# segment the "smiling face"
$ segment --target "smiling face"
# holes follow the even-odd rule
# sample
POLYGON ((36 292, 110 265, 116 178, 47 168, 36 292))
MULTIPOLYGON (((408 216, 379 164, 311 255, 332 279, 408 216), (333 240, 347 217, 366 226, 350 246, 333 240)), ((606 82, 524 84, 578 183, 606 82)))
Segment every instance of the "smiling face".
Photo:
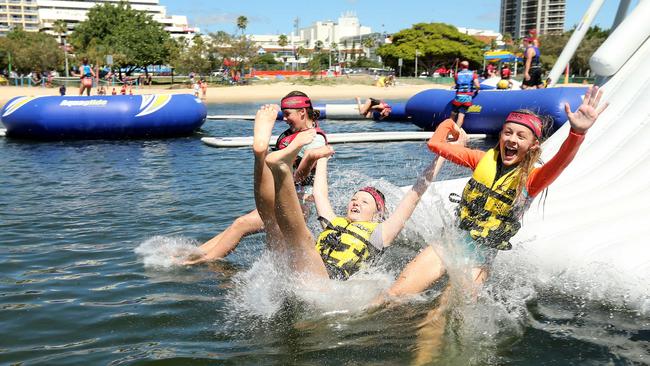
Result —
POLYGON ((283 118, 292 130, 297 131, 301 131, 309 128, 307 114, 306 109, 302 108, 298 109, 282 109, 283 114, 283 118))
POLYGON ((347 213, 347 219, 354 222, 357 221, 374 221, 375 215, 378 214, 377 205, 373 197, 370 193, 362 191, 357 191, 352 197, 348 204, 347 213))
POLYGON ((517 123, 507 122, 504 125, 500 134, 499 141, 500 154, 502 161, 505 166, 511 166, 521 163, 530 149, 539 149, 539 142, 530 128, 517 123))

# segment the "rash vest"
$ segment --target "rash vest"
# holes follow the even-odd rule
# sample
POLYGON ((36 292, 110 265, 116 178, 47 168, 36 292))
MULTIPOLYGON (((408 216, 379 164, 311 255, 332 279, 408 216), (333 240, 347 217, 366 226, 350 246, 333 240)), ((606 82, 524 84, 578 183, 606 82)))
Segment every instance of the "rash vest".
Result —
POLYGON ((470 95, 474 93, 474 72, 465 68, 464 70, 459 71, 456 77, 456 90, 457 94, 470 94, 470 95))

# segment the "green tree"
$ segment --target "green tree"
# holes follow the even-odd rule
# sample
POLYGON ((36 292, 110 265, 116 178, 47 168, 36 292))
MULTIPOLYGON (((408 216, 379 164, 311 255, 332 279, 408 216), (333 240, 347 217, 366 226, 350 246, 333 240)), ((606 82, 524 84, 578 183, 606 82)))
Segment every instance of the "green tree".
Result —
POLYGON ((63 35, 67 33, 68 27, 67 23, 64 20, 60 19, 53 22, 53 31, 59 35, 59 42, 63 48, 65 63, 65 76, 69 78, 69 67, 68 62, 67 45, 63 36, 63 35))
MULTIPOLYGON (((593 26, 588 29, 585 36, 569 63, 572 74, 584 75, 589 68, 589 60, 591 56, 605 40, 609 34, 609 30, 604 30, 597 26, 593 26)), ((542 35, 539 39, 540 43, 541 61, 545 70, 550 70, 554 65, 573 32, 575 28, 562 34, 550 35, 542 35)))
POLYGON ((113 55, 115 66, 129 69, 127 73, 139 67, 145 67, 154 64, 164 64, 169 61, 170 51, 168 47, 170 37, 161 24, 153 20, 151 16, 144 12, 132 9, 127 3, 121 2, 115 6, 109 4, 97 5, 89 10, 86 20, 78 24, 70 36, 70 41, 78 54, 84 55, 98 51, 113 55))
POLYGON ((16 27, 7 33, 6 37, 0 37, 0 51, 2 58, 0 65, 3 68, 7 67, 8 61, 8 54, 11 53, 12 69, 19 73, 26 74, 32 71, 42 72, 61 68, 64 55, 56 39, 50 35, 43 33, 26 32, 20 27, 16 27))
POLYGON ((241 31, 242 36, 243 35, 247 27, 248 23, 248 18, 245 16, 239 16, 236 21, 237 28, 241 31))
POLYGON ((314 51, 317 52, 321 52, 324 46, 323 42, 319 40, 315 42, 314 47, 314 51))
POLYGON ((281 34, 278 38, 278 45, 281 47, 286 47, 288 44, 288 38, 285 34, 281 34))
POLYGON ((441 23, 417 23, 411 28, 400 31, 393 35, 391 44, 382 45, 377 52, 382 58, 387 66, 397 68, 398 58, 404 59, 403 74, 413 73, 415 54, 415 49, 419 50, 418 63, 418 69, 427 71, 431 74, 435 69, 444 64, 448 65, 453 64, 455 59, 468 60, 472 69, 482 66, 484 44, 473 37, 460 32, 453 26, 441 23))
POLYGON ((367 51, 364 56, 358 57, 361 58, 370 57, 371 49, 375 47, 376 43, 374 38, 370 37, 363 39, 362 44, 362 45, 367 51))

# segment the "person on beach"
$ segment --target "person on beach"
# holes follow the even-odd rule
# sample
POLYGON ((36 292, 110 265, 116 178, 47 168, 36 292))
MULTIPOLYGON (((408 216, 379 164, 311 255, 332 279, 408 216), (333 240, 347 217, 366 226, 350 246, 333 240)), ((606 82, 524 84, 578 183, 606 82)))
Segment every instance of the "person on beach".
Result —
MULTIPOLYGON (((544 124, 542 118, 529 110, 517 110, 510 113, 506 119, 499 136, 498 146, 485 152, 452 144, 447 141, 448 134, 462 137, 465 133, 450 120, 442 122, 428 142, 430 150, 453 163, 471 168, 474 174, 463 190, 457 210, 458 226, 464 237, 458 245, 462 246, 464 256, 471 267, 471 279, 477 288, 487 279, 492 262, 499 250, 511 250, 510 240, 520 228, 520 220, 534 198, 547 188, 573 160, 587 132, 608 105, 600 103, 602 92, 595 87, 588 89, 581 105, 575 112, 571 112, 569 105, 565 103, 565 109, 571 128, 566 139, 556 155, 547 164, 537 167, 542 150, 540 146, 544 124)), ((391 298, 421 292, 439 279, 446 270, 438 246, 430 245, 420 252, 406 267, 386 294, 391 298)))
POLYGON ((368 98, 362 106, 360 97, 356 97, 356 100, 360 115, 365 117, 371 119, 375 118, 375 112, 377 113, 379 121, 388 117, 392 111, 392 107, 384 101, 373 98, 368 98))
POLYGON ((81 81, 79 93, 80 97, 86 90, 87 96, 90 96, 91 91, 93 82, 93 78, 95 78, 95 73, 92 68, 88 63, 88 59, 84 57, 82 60, 82 64, 79 67, 80 77, 81 81))
POLYGON ((430 163, 402 199, 393 213, 387 218, 385 199, 380 191, 370 186, 361 188, 350 198, 345 216, 339 216, 333 211, 328 195, 327 162, 333 151, 318 159, 314 183, 314 200, 323 230, 317 237, 313 236, 306 223, 301 210, 300 200, 295 190, 291 164, 303 146, 310 143, 316 136, 314 129, 300 132, 286 148, 268 154, 268 144, 278 106, 265 105, 256 114, 253 149, 255 156, 255 195, 257 207, 267 232, 267 243, 270 249, 287 253, 292 269, 300 274, 315 278, 346 280, 368 264, 390 245, 402 229, 437 173, 434 169, 436 158, 430 163))
POLYGON ((524 79, 522 83, 522 89, 537 89, 545 87, 542 78, 542 71, 540 59, 541 53, 538 47, 534 43, 534 39, 530 38, 524 38, 523 42, 524 48, 525 65, 524 68, 524 79))
MULTIPOLYGON (((286 148, 299 132, 311 129, 317 131, 317 135, 311 143, 303 147, 296 157, 293 165, 295 169, 294 178, 296 184, 295 189, 306 204, 310 199, 315 164, 317 160, 328 149, 323 149, 327 143, 326 135, 318 126, 319 111, 313 108, 311 100, 306 94, 299 91, 293 91, 286 95, 281 101, 282 114, 284 119, 289 126, 278 138, 273 149, 278 150, 286 148)), ((187 265, 199 264, 223 258, 233 251, 244 236, 262 231, 264 228, 264 224, 257 209, 236 219, 228 228, 199 247, 201 254, 198 258, 193 258, 183 263, 187 265)))
POLYGON ((471 107, 473 98, 478 93, 480 86, 476 72, 469 70, 469 62, 465 60, 460 63, 460 68, 455 77, 455 83, 456 94, 452 102, 452 106, 451 119, 457 123, 458 127, 462 127, 465 115, 469 107, 471 107))
POLYGON ((207 81, 203 78, 202 77, 200 84, 201 91, 202 95, 202 99, 206 99, 207 92, 207 88, 208 86, 207 81))

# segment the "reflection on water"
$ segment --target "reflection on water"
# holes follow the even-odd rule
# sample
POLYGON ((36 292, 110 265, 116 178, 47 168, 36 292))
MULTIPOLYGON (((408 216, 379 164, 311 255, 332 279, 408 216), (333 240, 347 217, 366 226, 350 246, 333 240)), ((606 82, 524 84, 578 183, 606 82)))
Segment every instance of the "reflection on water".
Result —
MULTIPOLYGON (((389 248, 377 265, 346 283, 305 281, 288 273, 282 259, 264 251, 264 234, 248 236, 227 260, 193 268, 180 267, 176 261, 252 208, 252 158, 248 149, 216 149, 203 146, 196 137, 153 141, 90 141, 33 143, 0 139, 3 170, 0 174, 0 256, 4 267, 0 275, 0 319, 4 336, 0 338, 0 363, 53 364, 127 364, 161 360, 168 364, 425 364, 624 364, 649 362, 650 323, 647 312, 623 301, 610 303, 585 296, 566 278, 549 279, 516 263, 516 253, 497 260, 491 278, 473 301, 463 287, 466 274, 463 266, 454 264, 453 240, 436 242, 446 252, 450 275, 426 293, 383 308, 366 309, 366 305, 392 282, 398 272, 423 246, 441 236, 433 227, 447 226, 454 218, 439 208, 444 198, 431 191, 428 201, 419 207, 395 246, 389 248)), ((358 185, 373 183, 385 192, 391 209, 402 193, 398 187, 410 184, 432 157, 423 143, 337 144, 330 175, 333 205, 340 210, 358 185)), ((325 121, 322 128, 331 132, 386 130, 414 130, 409 124, 325 121)), ((253 124, 243 121, 207 122, 201 134, 215 136, 250 136, 253 124)), ((210 106, 211 114, 252 114, 255 105, 210 106)), ((467 176, 468 170, 447 164, 442 172, 445 178, 467 176)), ((495 142, 474 142, 489 147, 495 142)), ((278 123, 276 134, 285 127, 278 123)))

